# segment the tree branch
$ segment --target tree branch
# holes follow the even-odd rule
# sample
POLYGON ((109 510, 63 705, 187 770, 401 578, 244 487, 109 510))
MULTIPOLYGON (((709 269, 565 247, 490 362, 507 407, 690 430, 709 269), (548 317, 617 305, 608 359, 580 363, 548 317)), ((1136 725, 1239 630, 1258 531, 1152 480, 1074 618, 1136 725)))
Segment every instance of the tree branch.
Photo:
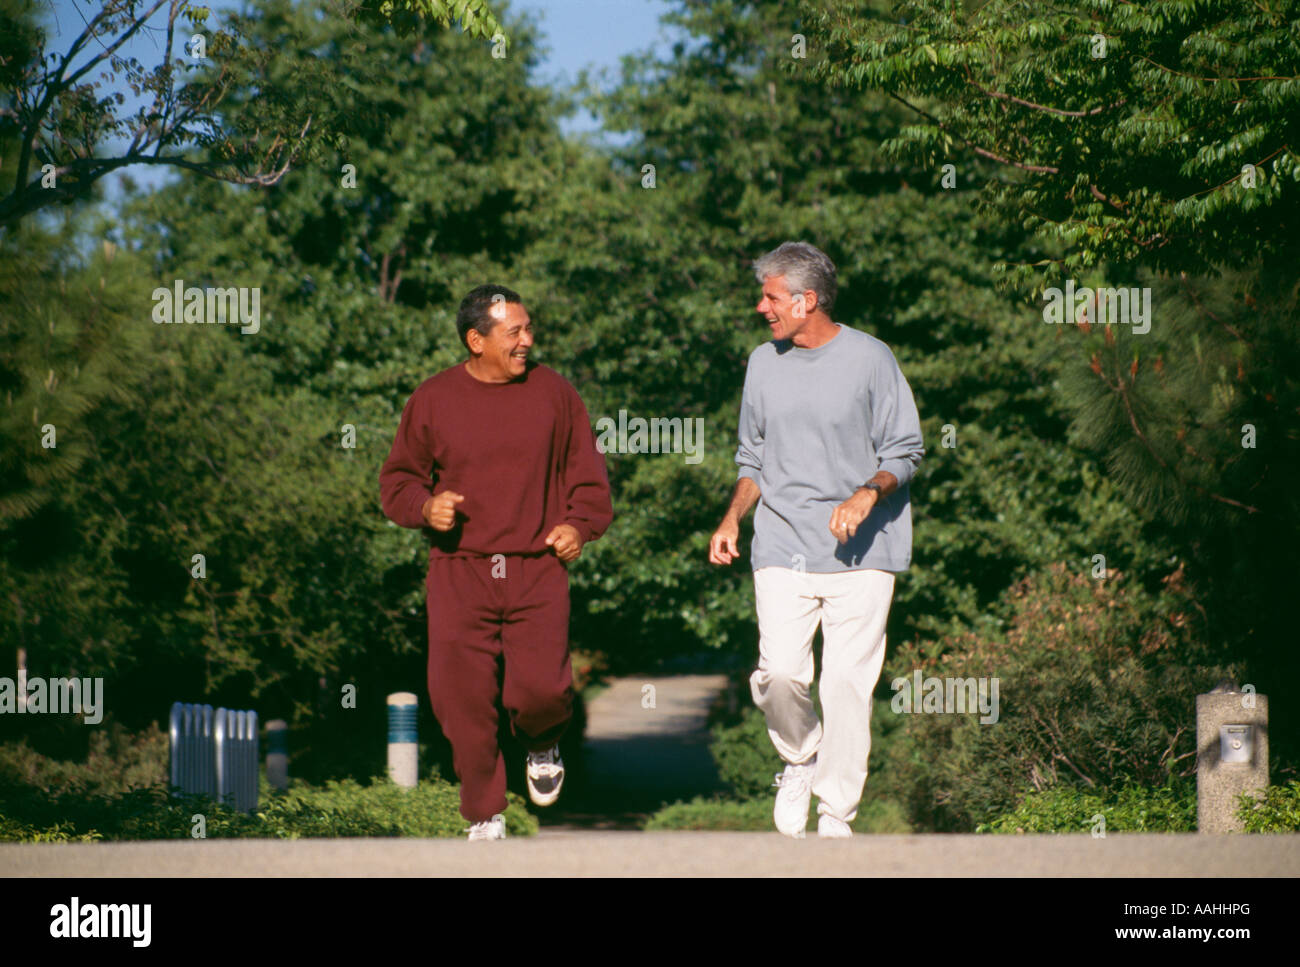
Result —
POLYGON ((890 96, 921 116, 927 118, 942 130, 952 133, 976 153, 999 163, 1036 173, 1059 174, 1060 168, 1028 164, 1000 156, 977 145, 957 132, 951 132, 948 125, 932 115, 912 104, 894 92, 890 92, 890 96))

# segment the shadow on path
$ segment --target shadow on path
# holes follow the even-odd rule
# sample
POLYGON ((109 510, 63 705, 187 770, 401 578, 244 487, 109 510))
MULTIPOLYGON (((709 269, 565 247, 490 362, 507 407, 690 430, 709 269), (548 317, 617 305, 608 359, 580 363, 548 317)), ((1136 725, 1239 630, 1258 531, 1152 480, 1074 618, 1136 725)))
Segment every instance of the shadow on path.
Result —
POLYGON ((586 707, 586 726, 581 758, 570 767, 570 753, 566 753, 566 782, 560 801, 550 808, 535 809, 543 829, 640 829, 644 820, 664 805, 724 790, 709 750, 708 720, 711 707, 724 694, 727 678, 720 674, 616 679, 586 707))

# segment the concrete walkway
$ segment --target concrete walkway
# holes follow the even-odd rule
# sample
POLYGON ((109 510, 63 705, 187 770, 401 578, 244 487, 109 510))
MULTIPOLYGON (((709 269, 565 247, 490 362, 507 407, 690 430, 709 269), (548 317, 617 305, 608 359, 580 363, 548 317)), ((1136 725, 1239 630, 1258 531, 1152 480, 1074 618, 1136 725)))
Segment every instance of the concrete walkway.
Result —
POLYGON ((537 812, 544 829, 640 829, 644 820, 663 805, 723 790, 709 748, 708 716, 711 707, 726 686, 725 675, 682 675, 667 677, 619 678, 587 705, 583 760, 566 780, 564 793, 554 806, 537 812))
POLYGON ((859 836, 849 840, 789 840, 774 833, 644 833, 611 831, 549 832, 537 837, 473 844, 459 840, 386 839, 174 841, 133 843, 0 845, 0 876, 115 877, 229 877, 489 876, 750 877, 835 876, 945 877, 1275 877, 1300 875, 1300 835, 1113 834, 1102 840, 1086 835, 949 835, 859 836))

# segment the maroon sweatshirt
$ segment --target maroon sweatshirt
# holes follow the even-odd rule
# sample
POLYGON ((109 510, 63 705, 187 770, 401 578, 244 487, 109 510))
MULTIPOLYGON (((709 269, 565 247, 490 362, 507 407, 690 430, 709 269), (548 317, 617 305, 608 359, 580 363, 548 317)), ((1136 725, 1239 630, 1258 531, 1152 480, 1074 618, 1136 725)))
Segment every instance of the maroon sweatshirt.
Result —
POLYGON ((575 527, 585 542, 600 537, 614 517, 604 457, 598 451, 586 408, 575 389, 553 369, 530 361, 524 376, 508 383, 485 383, 470 376, 463 363, 436 374, 417 387, 405 406, 393 445, 380 473, 381 504, 387 517, 403 527, 424 528, 432 541, 430 556, 479 556, 552 553, 544 542, 551 529, 564 522, 575 527), (420 511, 429 496, 448 490, 462 494, 465 500, 457 505, 457 525, 446 533, 427 528, 420 511))

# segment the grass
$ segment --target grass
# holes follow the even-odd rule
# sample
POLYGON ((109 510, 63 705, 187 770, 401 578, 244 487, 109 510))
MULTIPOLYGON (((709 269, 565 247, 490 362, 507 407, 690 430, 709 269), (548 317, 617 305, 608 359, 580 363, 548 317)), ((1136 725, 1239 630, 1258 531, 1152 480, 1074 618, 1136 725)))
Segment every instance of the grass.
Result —
MULTIPOLYGON (((648 831, 681 830, 712 831, 774 831, 773 798, 740 800, 736 799, 698 797, 687 803, 678 802, 665 807, 648 819, 644 828, 648 831)), ((855 833, 904 834, 912 831, 906 820, 901 805, 885 800, 869 800, 863 802, 854 821, 850 824, 855 833)), ((816 814, 810 810, 808 830, 815 833, 817 821, 816 814)))

